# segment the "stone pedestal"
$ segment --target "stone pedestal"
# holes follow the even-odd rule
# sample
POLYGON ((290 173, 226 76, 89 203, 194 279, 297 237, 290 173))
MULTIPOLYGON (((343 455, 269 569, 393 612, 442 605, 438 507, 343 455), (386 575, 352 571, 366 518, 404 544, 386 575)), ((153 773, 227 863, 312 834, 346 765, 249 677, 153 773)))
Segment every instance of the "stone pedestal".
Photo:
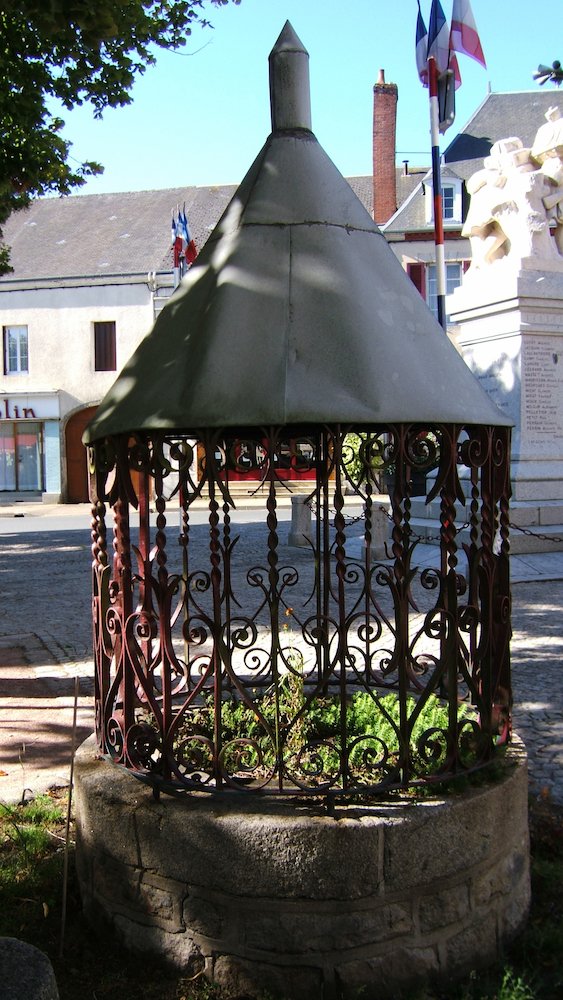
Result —
POLYGON ((445 984, 479 966, 495 961, 525 922, 530 897, 526 757, 519 739, 507 750, 506 765, 491 783, 445 798, 413 798, 374 806, 340 806, 329 816, 321 806, 241 794, 154 799, 150 790, 126 771, 99 759, 93 736, 80 747, 76 757, 77 870, 85 912, 93 922, 110 921, 127 948, 161 957, 190 977, 202 974, 225 987, 231 995, 263 995, 294 1000, 317 998, 351 1000, 362 995, 391 999, 429 983, 445 984))
POLYGON ((450 321, 454 326, 454 338, 462 355, 488 394, 505 414, 514 420, 512 456, 513 498, 517 501, 563 500, 563 260, 529 258, 519 262, 517 271, 507 258, 468 275, 467 279, 449 300, 450 321))
POLYGON ((298 496, 292 496, 291 501, 292 511, 291 526, 288 538, 288 543, 290 546, 303 547, 308 547, 312 542, 312 514, 311 509, 306 497, 298 496))
POLYGON ((385 559, 388 557, 387 546, 391 538, 391 529, 392 525, 385 506, 381 503, 376 503, 373 508, 371 514, 371 553, 373 558, 380 559, 385 559))

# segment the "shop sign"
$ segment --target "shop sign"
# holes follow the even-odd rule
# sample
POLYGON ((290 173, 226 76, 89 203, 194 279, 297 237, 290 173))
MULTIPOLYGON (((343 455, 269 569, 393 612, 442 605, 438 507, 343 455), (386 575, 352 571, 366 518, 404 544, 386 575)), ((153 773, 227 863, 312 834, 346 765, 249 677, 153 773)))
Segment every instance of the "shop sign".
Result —
POLYGON ((0 394, 0 420, 40 420, 58 418, 60 414, 58 394, 29 394, 14 394, 8 395, 0 394))

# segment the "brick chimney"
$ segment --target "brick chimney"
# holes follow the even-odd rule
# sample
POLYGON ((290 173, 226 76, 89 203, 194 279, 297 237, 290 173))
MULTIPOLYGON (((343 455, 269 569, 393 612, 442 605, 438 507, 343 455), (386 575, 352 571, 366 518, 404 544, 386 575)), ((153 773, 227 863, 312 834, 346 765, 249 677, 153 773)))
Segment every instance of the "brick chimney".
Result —
POLYGON ((383 224, 393 215, 397 207, 395 161, 396 131, 396 113, 398 97, 398 89, 396 83, 385 83, 384 70, 380 69, 378 80, 374 87, 373 124, 373 153, 374 219, 377 224, 383 224))

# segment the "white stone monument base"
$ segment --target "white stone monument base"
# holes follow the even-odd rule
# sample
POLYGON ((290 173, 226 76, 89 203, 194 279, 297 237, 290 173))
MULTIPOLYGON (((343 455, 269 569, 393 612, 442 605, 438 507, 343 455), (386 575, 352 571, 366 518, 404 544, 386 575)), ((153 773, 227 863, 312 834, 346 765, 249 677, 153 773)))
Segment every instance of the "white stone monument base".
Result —
POLYGON ((563 261, 544 261, 535 257, 520 262, 516 271, 506 258, 468 275, 465 282, 449 299, 449 310, 455 344, 487 393, 499 407, 502 413, 514 421, 512 455, 513 498, 519 501, 563 500, 563 261))

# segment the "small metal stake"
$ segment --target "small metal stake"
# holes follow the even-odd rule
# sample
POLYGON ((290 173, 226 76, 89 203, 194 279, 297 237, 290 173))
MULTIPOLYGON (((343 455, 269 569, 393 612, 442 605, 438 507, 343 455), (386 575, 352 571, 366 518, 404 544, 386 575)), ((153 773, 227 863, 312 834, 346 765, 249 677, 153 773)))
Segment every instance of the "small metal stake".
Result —
POLYGON ((63 887, 59 957, 63 958, 67 903, 68 877, 69 849, 69 841, 72 801, 73 780, 74 768, 74 760, 76 744, 77 711, 79 691, 79 678, 75 677, 73 720, 71 743, 71 758, 66 822, 65 833, 64 865, 63 870, 63 887))

